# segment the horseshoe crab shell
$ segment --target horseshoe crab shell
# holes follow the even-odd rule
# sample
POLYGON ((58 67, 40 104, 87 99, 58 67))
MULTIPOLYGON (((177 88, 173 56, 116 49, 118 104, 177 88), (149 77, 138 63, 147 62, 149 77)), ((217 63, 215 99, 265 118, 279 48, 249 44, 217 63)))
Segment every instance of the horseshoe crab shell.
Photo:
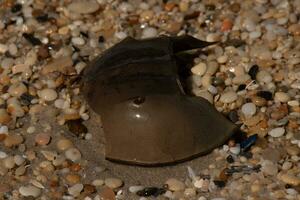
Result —
POLYGON ((106 140, 106 159, 123 163, 149 166, 169 164, 184 161, 208 153, 228 140, 237 128, 233 123, 228 120, 220 113, 204 98, 185 95, 180 79, 179 72, 183 66, 179 65, 176 54, 183 51, 205 47, 211 44, 189 36, 171 37, 163 36, 157 38, 138 40, 127 38, 109 49, 101 56, 92 61, 85 71, 84 78, 84 90, 86 99, 90 107, 101 116, 106 140))

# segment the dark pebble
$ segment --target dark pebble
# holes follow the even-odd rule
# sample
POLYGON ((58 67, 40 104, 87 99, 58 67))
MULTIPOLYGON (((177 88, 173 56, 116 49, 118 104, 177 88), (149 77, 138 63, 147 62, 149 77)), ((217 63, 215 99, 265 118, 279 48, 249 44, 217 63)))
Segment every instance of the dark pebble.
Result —
POLYGON ((23 37, 34 46, 39 45, 43 44, 42 43, 38 38, 34 37, 34 35, 30 33, 23 33, 23 37))
POLYGON ((225 181, 219 180, 214 180, 214 184, 218 187, 221 188, 225 187, 226 184, 225 181))
POLYGON ((136 194, 139 196, 147 197, 148 196, 152 196, 156 197, 160 195, 165 193, 166 191, 167 190, 163 188, 151 187, 148 187, 144 188, 144 189, 137 192, 136 194))
POLYGON ((227 41, 224 43, 224 46, 230 46, 239 47, 247 44, 246 43, 246 42, 242 40, 236 39, 232 39, 227 41))
POLYGON ((197 18, 200 14, 200 12, 198 11, 194 11, 194 12, 187 14, 184 16, 184 20, 189 20, 197 18))
POLYGON ((227 168, 225 173, 228 175, 232 175, 234 173, 248 173, 259 172, 261 167, 261 165, 250 166, 246 165, 243 165, 239 166, 232 166, 229 168, 227 168))
POLYGON ((233 110, 229 112, 228 115, 229 120, 235 123, 236 122, 239 120, 239 117, 236 110, 233 110))
POLYGON ((255 134, 248 137, 248 138, 240 143, 240 148, 241 146, 242 151, 246 151, 249 150, 252 145, 255 144, 256 140, 257 140, 258 136, 259 135, 255 134))
POLYGON ((37 21, 41 23, 47 22, 49 19, 48 14, 42 14, 44 15, 40 15, 36 17, 37 21))
POLYGON ((214 77, 212 80, 212 85, 216 86, 220 86, 224 85, 224 80, 223 79, 218 77, 214 77))
POLYGON ((23 93, 20 97, 20 101, 22 105, 27 106, 31 104, 31 102, 34 98, 35 97, 27 93, 23 93))
POLYGON ((240 86, 239 84, 237 91, 240 91, 245 89, 246 87, 246 85, 245 84, 241 84, 240 86))
POLYGON ((66 122, 66 124, 70 132, 74 134, 76 136, 81 136, 83 134, 87 133, 88 131, 87 127, 83 124, 82 125, 82 120, 78 119, 80 120, 70 120, 66 122))
POLYGON ((37 53, 37 54, 40 60, 41 58, 42 60, 47 58, 50 57, 49 49, 47 45, 41 45, 38 50, 37 53))
POLYGON ((227 162, 230 163, 234 163, 234 159, 232 155, 229 155, 226 159, 227 162))
POLYGON ((271 92, 267 91, 259 91, 255 94, 258 96, 263 98, 268 101, 273 99, 273 96, 271 92))
POLYGON ((259 66, 257 65, 253 65, 250 69, 248 73, 250 76, 252 80, 256 80, 256 76, 259 70, 259 66))
POLYGON ((16 4, 11 8, 11 12, 14 13, 18 12, 22 9, 22 5, 20 4, 16 4))
POLYGON ((98 37, 98 42, 100 43, 104 43, 105 41, 105 39, 102 35, 98 37))
POLYGON ((80 33, 83 37, 88 38, 89 38, 89 37, 88 33, 86 33, 82 31, 80 33))

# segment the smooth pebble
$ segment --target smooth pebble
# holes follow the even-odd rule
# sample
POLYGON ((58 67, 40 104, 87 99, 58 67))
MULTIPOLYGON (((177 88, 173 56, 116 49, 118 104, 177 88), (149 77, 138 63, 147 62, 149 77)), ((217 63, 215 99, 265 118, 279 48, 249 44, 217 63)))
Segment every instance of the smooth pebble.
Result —
POLYGON ((79 196, 81 192, 83 189, 83 184, 78 183, 78 184, 73 185, 73 186, 68 188, 68 193, 73 196, 75 197, 79 196))
POLYGON ((207 69, 207 65, 205 63, 201 62, 199 63, 193 67, 191 68, 191 72, 196 75, 200 76, 204 75, 207 69))
POLYGON ((51 136, 49 134, 45 133, 40 133, 36 135, 35 138, 35 142, 39 145, 45 145, 49 144, 50 140, 51 140, 51 136))
POLYGON ((39 92, 38 94, 40 98, 44 100, 45 101, 52 101, 56 99, 58 95, 57 96, 57 92, 53 89, 48 88, 44 89, 40 91, 39 92))
POLYGON ((169 178, 171 179, 168 179, 165 183, 168 187, 169 190, 174 191, 180 191, 185 189, 185 184, 181 181, 178 180, 174 178, 169 178))
POLYGON ((81 154, 79 150, 75 148, 68 148, 70 149, 66 150, 65 154, 66 158, 74 162, 79 161, 81 158, 81 154))
POLYGON ((232 91, 228 91, 228 92, 223 93, 220 98, 220 101, 224 103, 231 103, 235 101, 238 97, 236 93, 237 92, 232 91))
POLYGON ((115 189, 121 187, 123 185, 123 181, 117 178, 106 178, 104 181, 105 185, 110 188, 115 189))
POLYGON ((282 127, 279 127, 275 128, 269 131, 268 134, 273 137, 280 137, 284 135, 285 131, 286 130, 282 127))
POLYGON ((243 114, 247 117, 249 117, 253 116, 256 112, 256 107, 254 103, 246 103, 242 106, 241 110, 243 114))
POLYGON ((21 186, 19 189, 19 191, 22 196, 27 196, 25 197, 32 196, 36 198, 41 194, 41 189, 38 188, 34 186, 28 185, 30 186, 21 186))

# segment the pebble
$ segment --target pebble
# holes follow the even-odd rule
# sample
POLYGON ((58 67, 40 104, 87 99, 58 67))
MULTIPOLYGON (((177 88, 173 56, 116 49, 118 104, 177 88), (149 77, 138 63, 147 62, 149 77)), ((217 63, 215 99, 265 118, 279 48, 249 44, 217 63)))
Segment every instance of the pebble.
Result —
POLYGON ((68 5, 68 9, 70 12, 74 12, 80 14, 90 14, 96 12, 99 8, 99 4, 95 2, 91 1, 75 1, 68 5))
POLYGON ((69 174, 66 176, 66 180, 69 184, 73 185, 76 184, 80 182, 80 176, 76 174, 69 174))
POLYGON ((237 94, 233 91, 230 91, 223 93, 220 98, 220 101, 224 103, 231 103, 235 101, 235 99, 236 101, 238 97, 237 94))
POLYGON ((11 85, 8 90, 8 93, 12 96, 16 97, 20 97, 23 94, 27 92, 27 87, 22 83, 17 83, 12 85, 11 85))
POLYGON ((193 188, 186 188, 184 191, 184 195, 188 197, 192 197, 196 196, 196 190, 193 188))
POLYGON ((42 90, 38 93, 39 95, 39 97, 45 101, 52 101, 56 99, 58 95, 57 96, 57 92, 53 89, 47 88, 42 90))
POLYGON ((231 147, 230 146, 229 151, 234 154, 237 155, 239 154, 241 150, 240 145, 235 145, 237 146, 231 147))
POLYGON ((15 155, 14 157, 14 161, 16 165, 20 166, 21 165, 25 162, 25 158, 23 158, 23 157, 19 155, 15 155))
POLYGON ((31 196, 37 198, 39 195, 40 197, 41 191, 42 190, 34 186, 28 185, 30 186, 21 186, 19 189, 19 191, 21 195, 26 197, 31 196))
POLYGON ((113 190, 112 189, 108 187, 104 187, 100 192, 99 200, 113 200, 117 199, 115 198, 115 194, 113 190))
POLYGON ((56 143, 56 147, 61 151, 64 151, 74 146, 73 145, 73 144, 71 140, 67 139, 61 139, 56 143))
POLYGON ((295 176, 296 175, 288 174, 280 174, 279 177, 280 180, 287 184, 294 185, 292 186, 296 186, 300 185, 300 178, 295 176))
POLYGON ((8 49, 8 46, 4 44, 1 44, 0 42, 0 53, 4 54, 8 49))
POLYGON ((123 185, 123 181, 117 178, 107 178, 104 180, 104 184, 108 187, 114 189, 121 187, 123 185))
POLYGON ((282 127, 277 127, 279 128, 275 128, 269 131, 268 134, 273 137, 280 137, 284 135, 285 131, 286 130, 282 127))
POLYGON ((16 146, 22 143, 24 139, 23 138, 21 135, 9 135, 5 138, 4 143, 4 145, 7 147, 11 147, 16 146))
POLYGON ((75 148, 68 148, 70 149, 66 150, 65 155, 66 158, 74 162, 79 161, 81 158, 81 154, 79 150, 75 148))
POLYGON ((35 138, 35 142, 39 145, 45 145, 49 144, 50 140, 51 140, 51 136, 49 134, 45 133, 40 133, 36 135, 35 138))
POLYGON ((272 77, 269 72, 262 70, 258 72, 256 76, 256 79, 259 81, 257 82, 264 83, 270 83, 272 81, 272 77))
POLYGON ((290 99, 290 97, 287 93, 283 92, 276 92, 274 98, 274 100, 281 102, 288 102, 290 99))
POLYGON ((5 158, 4 158, 2 162, 3 162, 3 166, 8 169, 12 169, 15 165, 14 157, 13 156, 9 156, 5 158))
POLYGON ((5 109, 0 109, 0 124, 5 125, 6 125, 11 121, 11 117, 10 116, 5 109))
POLYGON ((249 117, 253 116, 256 112, 256 107, 254 103, 247 103, 243 105, 241 109, 242 113, 247 117, 249 117))
POLYGON ((264 174, 272 176, 276 175, 278 173, 278 169, 277 165, 272 162, 268 160, 264 160, 261 164, 262 168, 261 166, 261 170, 264 174))
POLYGON ((168 179, 165 183, 167 185, 169 190, 174 191, 180 191, 185 189, 185 184, 182 182, 174 178, 172 178, 168 179))
POLYGON ((142 186, 130 186, 128 190, 130 191, 128 192, 135 193, 144 189, 146 187, 142 186))
POLYGON ((82 191, 84 186, 82 186, 84 185, 79 183, 74 185, 73 186, 68 188, 68 193, 71 195, 75 197, 79 196, 81 192, 82 191))
POLYGON ((150 27, 148 27, 144 29, 142 33, 142 38, 151 38, 157 36, 158 32, 156 28, 150 27))
POLYGON ((76 45, 80 46, 85 44, 85 40, 83 38, 79 37, 73 37, 71 40, 74 45, 76 45))
POLYGON ((191 72, 196 75, 201 76, 205 74, 207 69, 207 65, 205 63, 201 62, 199 63, 193 67, 191 68, 191 72))
POLYGON ((97 187, 97 186, 101 186, 104 185, 104 181, 101 179, 97 179, 93 181, 92 184, 93 185, 97 187))

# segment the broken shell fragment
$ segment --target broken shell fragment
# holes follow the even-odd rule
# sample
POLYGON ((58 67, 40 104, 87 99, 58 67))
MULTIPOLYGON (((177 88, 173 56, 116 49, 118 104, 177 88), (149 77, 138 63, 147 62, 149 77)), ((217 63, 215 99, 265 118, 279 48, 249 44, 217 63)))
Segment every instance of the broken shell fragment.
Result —
POLYGON ((84 88, 85 96, 90 107, 101 116, 106 140, 106 158, 111 161, 148 166, 170 164, 190 159, 208 153, 228 140, 237 128, 233 123, 228 120, 220 113, 205 99, 201 97, 187 96, 181 75, 182 71, 190 71, 182 62, 181 56, 188 50, 207 47, 213 43, 201 41, 190 36, 169 37, 161 36, 162 37, 140 40, 136 40, 132 38, 126 38, 118 44, 109 49, 101 56, 92 61, 85 71, 84 78, 84 88))

